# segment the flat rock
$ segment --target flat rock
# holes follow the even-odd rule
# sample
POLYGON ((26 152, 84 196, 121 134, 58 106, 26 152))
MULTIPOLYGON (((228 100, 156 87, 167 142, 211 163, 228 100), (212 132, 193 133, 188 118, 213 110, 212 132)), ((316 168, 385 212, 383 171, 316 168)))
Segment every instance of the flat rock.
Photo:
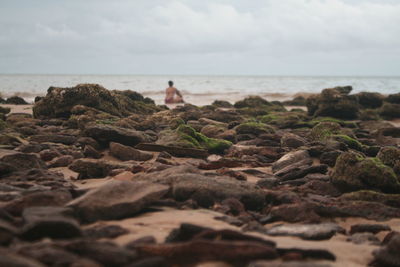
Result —
POLYGON ((46 168, 45 164, 39 157, 34 154, 29 154, 16 152, 12 150, 8 150, 0 149, 0 175, 3 174, 18 170, 25 170, 35 168, 46 168))
POLYGON ((369 232, 370 233, 376 234, 382 231, 391 231, 391 230, 390 226, 382 224, 355 224, 357 225, 352 225, 350 230, 350 234, 361 233, 369 232))
POLYGON ((18 229, 13 226, 9 223, 0 219, 0 245, 7 245, 10 243, 14 236, 16 236, 18 232, 18 229))
POLYGON ((209 155, 207 151, 202 149, 185 148, 181 147, 167 146, 156 144, 140 143, 142 144, 138 144, 135 148, 146 151, 162 152, 166 152, 172 155, 172 156, 181 157, 205 158, 209 155))
POLYGON ((91 159, 85 158, 83 159, 79 159, 74 161, 68 168, 78 173, 79 173, 79 179, 94 178, 101 178, 105 177, 109 174, 111 170, 118 169, 128 169, 133 166, 131 164, 114 162, 106 160, 91 159))
POLYGON ((132 147, 126 146, 118 143, 112 142, 111 142, 109 146, 111 155, 112 155, 117 158, 124 161, 132 160, 139 161, 145 161, 149 160, 153 158, 153 154, 148 152, 141 151, 132 147))
POLYGON ((72 210, 64 207, 31 207, 24 210, 22 216, 25 223, 22 229, 21 236, 23 239, 30 240, 35 240, 47 237, 55 239, 61 239, 74 238, 82 235, 78 223, 75 219, 71 217, 72 213, 72 210))
POLYGON ((290 152, 286 154, 278 160, 277 161, 273 163, 272 168, 273 173, 275 173, 290 165, 295 164, 293 163, 299 162, 305 160, 311 160, 309 153, 305 150, 297 150, 299 151, 290 152))
POLYGON ((134 146, 138 144, 147 142, 152 141, 148 135, 143 132, 138 131, 114 126, 106 125, 101 125, 91 125, 87 126, 84 132, 86 136, 91 137, 101 144, 103 145, 107 145, 111 142, 117 142, 123 144, 123 145, 134 146))
POLYGON ((70 202, 68 206, 73 208, 80 219, 84 222, 93 222, 97 220, 106 220, 119 219, 133 215, 137 213, 162 197, 168 192, 169 188, 168 186, 146 182, 113 181, 112 181, 100 187, 92 190, 80 197, 70 202))
POLYGON ((29 137, 30 142, 47 143, 49 142, 54 143, 59 143, 67 145, 71 145, 75 143, 77 139, 77 137, 68 135, 48 134, 44 135, 33 135, 29 137))
POLYGON ((338 232, 342 232, 345 230, 338 225, 331 223, 327 223, 325 224, 303 224, 283 225, 279 225, 271 228, 267 230, 267 235, 278 236, 296 236, 306 240, 324 240, 329 239, 338 232))

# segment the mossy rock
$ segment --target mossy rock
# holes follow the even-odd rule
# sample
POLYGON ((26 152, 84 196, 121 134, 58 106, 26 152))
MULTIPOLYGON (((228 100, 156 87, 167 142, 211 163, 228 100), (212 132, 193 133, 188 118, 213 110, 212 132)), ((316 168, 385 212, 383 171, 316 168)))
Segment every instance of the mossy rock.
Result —
POLYGON ((337 141, 344 143, 350 148, 353 149, 360 151, 362 151, 363 147, 363 145, 357 140, 353 138, 348 136, 348 135, 341 134, 339 135, 332 135, 332 138, 337 141))
POLYGON ((310 133, 310 139, 313 141, 325 141, 334 135, 341 134, 341 125, 335 122, 321 122, 312 128, 312 129, 310 133))
POLYGON ((211 153, 221 154, 233 144, 228 141, 219 139, 209 138, 193 129, 193 128, 185 124, 178 126, 178 128, 174 130, 165 130, 160 133, 159 140, 156 142, 159 144, 170 146, 189 148, 205 149, 211 153))
POLYGON ((280 128, 300 128, 308 125, 303 121, 307 118, 305 114, 301 112, 302 113, 296 112, 276 112, 260 117, 259 118, 260 122, 269 124, 274 125, 280 128))
POLYGON ((275 132, 275 131, 272 127, 268 125, 263 123, 253 122, 247 122, 239 125, 234 128, 238 135, 239 134, 252 134, 256 135, 265 134, 270 134, 275 132))
POLYGON ((233 106, 230 102, 222 100, 215 100, 212 104, 212 106, 224 108, 232 108, 233 106))
POLYGON ((364 109, 362 110, 361 110, 359 115, 359 119, 363 121, 376 121, 381 119, 379 115, 379 114, 378 110, 372 109, 364 109))
POLYGON ((395 147, 382 147, 379 152, 377 156, 383 163, 384 164, 393 168, 394 166, 395 168, 396 163, 400 161, 400 149, 395 147))
POLYGON ((369 190, 361 190, 356 192, 346 193, 339 197, 341 200, 352 201, 361 201, 376 202, 381 203, 388 206, 392 206, 398 208, 400 205, 400 195, 398 194, 387 194, 369 190))
POLYGON ((358 103, 359 103, 361 107, 365 108, 369 108, 374 109, 381 107, 383 103, 384 97, 382 94, 373 92, 361 92, 357 94, 356 95, 358 99, 358 103))
POLYGON ((317 117, 308 122, 308 124, 312 127, 313 127, 322 122, 332 122, 337 123, 342 127, 353 128, 357 128, 357 127, 356 123, 342 120, 340 119, 329 117, 317 117))
POLYGON ((400 184, 392 168, 385 165, 377 158, 366 158, 362 155, 354 152, 346 152, 338 156, 331 179, 333 184, 335 185, 341 190, 345 192, 365 189, 385 192, 386 193, 395 193, 400 192, 400 184))
POLYGON ((400 104, 385 103, 380 109, 379 113, 382 118, 389 119, 400 118, 400 104))
POLYGON ((243 108, 251 108, 267 106, 273 105, 272 104, 263 98, 262 98, 258 96, 251 96, 239 101, 234 104, 234 107, 238 109, 243 108))
POLYGON ((150 114, 162 110, 151 101, 144 98, 137 93, 132 91, 110 91, 97 84, 80 84, 71 88, 66 88, 50 87, 46 96, 36 102, 33 108, 33 114, 35 118, 69 118, 72 114, 72 108, 77 105, 81 105, 96 109, 109 114, 120 117, 124 116, 128 116, 132 114, 150 114))
POLYGON ((184 125, 185 123, 186 122, 182 119, 178 117, 179 118, 176 118, 172 119, 169 123, 170 128, 173 129, 177 129, 180 125, 184 125))

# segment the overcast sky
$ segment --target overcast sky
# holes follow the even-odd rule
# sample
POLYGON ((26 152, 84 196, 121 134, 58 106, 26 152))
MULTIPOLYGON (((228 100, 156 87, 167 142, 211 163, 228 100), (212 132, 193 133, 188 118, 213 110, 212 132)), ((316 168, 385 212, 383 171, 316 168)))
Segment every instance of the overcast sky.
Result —
POLYGON ((188 74, 295 75, 400 75, 400 0, 170 0, 0 0, 0 73, 114 74, 188 74))

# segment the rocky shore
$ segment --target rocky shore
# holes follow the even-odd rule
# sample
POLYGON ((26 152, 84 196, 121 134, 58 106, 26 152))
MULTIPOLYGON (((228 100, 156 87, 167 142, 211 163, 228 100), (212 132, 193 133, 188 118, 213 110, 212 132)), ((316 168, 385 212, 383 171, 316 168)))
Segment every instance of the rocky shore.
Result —
POLYGON ((247 98, 232 104, 223 100, 201 107, 187 104, 173 108, 155 105, 154 101, 133 91, 108 90, 96 84, 81 84, 71 88, 50 87, 45 97, 37 97, 33 106, 18 106, 26 103, 17 97, 1 101, 0 120, 0 266, 216 266, 280 266, 284 267, 367 266, 400 266, 400 102, 400 93, 387 96, 376 93, 351 94, 352 87, 325 88, 320 94, 285 102, 269 101, 257 96, 247 98))

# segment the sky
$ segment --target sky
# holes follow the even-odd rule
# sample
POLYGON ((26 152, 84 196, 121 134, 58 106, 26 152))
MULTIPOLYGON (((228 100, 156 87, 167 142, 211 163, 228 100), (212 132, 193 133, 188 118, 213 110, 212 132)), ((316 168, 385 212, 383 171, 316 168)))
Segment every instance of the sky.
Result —
POLYGON ((274 75, 391 76, 400 76, 400 0, 200 0, 34 0, 0 0, 0 73, 59 74, 143 74, 147 75, 164 74, 201 75, 274 75))

